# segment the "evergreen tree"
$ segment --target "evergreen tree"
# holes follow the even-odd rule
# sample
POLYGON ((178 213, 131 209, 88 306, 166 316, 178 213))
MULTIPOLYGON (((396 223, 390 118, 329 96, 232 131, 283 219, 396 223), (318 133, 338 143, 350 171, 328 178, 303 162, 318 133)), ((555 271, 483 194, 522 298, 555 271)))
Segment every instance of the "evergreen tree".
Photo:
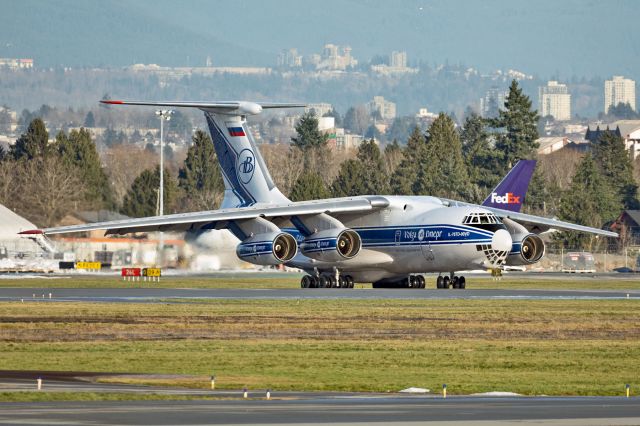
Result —
MULTIPOLYGON (((607 180, 600 172, 591 154, 587 154, 577 168, 570 187, 564 194, 559 207, 559 215, 562 220, 598 228, 607 222, 615 219, 620 212, 615 196, 608 188, 607 180)), ((560 238, 571 247, 582 247, 590 249, 595 241, 595 237, 587 234, 574 233, 561 233, 560 238)))
POLYGON ((39 157, 44 157, 48 152, 48 141, 49 135, 44 124, 43 120, 39 118, 35 118, 30 123, 26 132, 19 137, 14 145, 10 146, 10 153, 15 160, 24 159, 30 160, 39 157))
POLYGON ((611 116, 618 119, 636 119, 640 115, 636 113, 628 102, 626 103, 619 103, 615 105, 610 106, 608 112, 607 110, 607 115, 611 116))
POLYGON ((313 172, 305 173, 303 172, 295 182, 291 190, 289 197, 292 201, 304 201, 308 200, 330 198, 330 193, 325 184, 321 176, 317 173, 313 172))
MULTIPOLYGON (((130 188, 125 195, 121 212, 126 215, 132 217, 137 217, 154 216, 158 214, 159 202, 159 166, 154 169, 148 169, 143 171, 133 182, 130 188)), ((170 173, 165 168, 163 177, 164 181, 164 213, 166 214, 172 210, 177 194, 177 186, 170 173)))
POLYGON ((57 135, 55 144, 53 148, 61 158, 64 164, 69 167, 77 169, 78 176, 82 179, 85 188, 86 200, 95 208, 112 208, 114 204, 113 197, 110 184, 95 145, 90 134, 85 128, 78 130, 72 130, 68 136, 62 132, 57 135))
POLYGON ((291 138, 292 145, 304 151, 313 148, 326 146, 328 139, 328 135, 321 132, 318 128, 318 119, 312 111, 303 115, 298 122, 295 127, 298 136, 291 138))
POLYGON ((462 154, 462 148, 459 136, 452 118, 442 112, 434 121, 429 129, 424 158, 428 160, 421 163, 416 179, 413 185, 413 192, 417 195, 430 195, 458 199, 467 199, 469 194, 469 182, 468 175, 462 154))
POLYGON ((407 145, 404 151, 404 157, 396 169, 391 177, 390 184, 392 194, 399 195, 414 195, 413 186, 416 177, 423 164, 426 164, 426 140, 420 129, 416 126, 408 140, 407 145))
POLYGON ((86 116, 85 119, 84 123, 84 127, 89 128, 94 128, 95 126, 95 120, 94 115, 92 111, 89 111, 86 116))
POLYGON ((340 168, 340 172, 332 185, 332 194, 337 197, 363 195, 384 194, 389 192, 388 176, 385 171, 385 165, 382 156, 378 147, 374 140, 364 141, 359 147, 356 159, 348 160, 342 163, 340 168))
POLYGON ((214 202, 220 200, 224 191, 224 185, 220 168, 214 148, 213 144, 208 134, 199 129, 192 137, 193 144, 189 147, 186 158, 184 162, 184 166, 180 169, 178 178, 179 182, 179 186, 183 191, 187 200, 193 209, 201 210, 218 208, 214 202))
POLYGON ((606 178, 609 185, 614 190, 621 205, 625 209, 638 209, 637 191, 638 187, 633 177, 633 165, 630 157, 625 148, 623 139, 615 133, 609 130, 601 132, 599 138, 592 148, 593 156, 603 176, 606 178))
POLYGON ((501 130, 496 136, 495 148, 501 152, 503 156, 502 166, 498 174, 503 175, 521 159, 532 159, 536 154, 538 134, 537 126, 538 118, 537 111, 531 109, 531 100, 523 93, 516 80, 512 80, 508 95, 505 101, 504 109, 500 110, 497 118, 489 120, 491 126, 501 130))
POLYGON ((486 123, 484 119, 472 112, 466 116, 460 135, 462 144, 462 151, 469 175, 469 180, 474 187, 472 197, 469 201, 480 202, 486 197, 487 192, 497 184, 500 179, 500 174, 496 171, 501 168, 501 153, 493 148, 489 139, 489 134, 486 128, 486 123))

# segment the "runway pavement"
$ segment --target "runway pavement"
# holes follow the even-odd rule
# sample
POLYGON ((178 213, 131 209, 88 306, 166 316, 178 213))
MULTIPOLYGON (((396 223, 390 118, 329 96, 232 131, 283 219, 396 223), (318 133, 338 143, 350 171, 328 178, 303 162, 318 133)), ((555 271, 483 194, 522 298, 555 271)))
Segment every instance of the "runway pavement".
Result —
POLYGON ((0 424, 40 425, 44 424, 161 425, 244 424, 260 425, 324 424, 377 424, 396 425, 465 423, 478 425, 499 424, 538 424, 545 423, 565 425, 625 425, 640 424, 640 400, 617 397, 577 397, 571 398, 529 397, 451 397, 447 398, 416 396, 358 396, 307 398, 309 399, 160 401, 12 403, 0 403, 0 424))
POLYGON ((640 299, 640 290, 534 290, 486 289, 478 290, 468 289, 464 290, 406 289, 204 289, 133 288, 92 288, 88 289, 76 288, 55 288, 51 289, 33 288, 0 288, 0 301, 32 300, 45 301, 123 302, 151 302, 193 299, 360 299, 495 299, 534 300, 565 299, 569 300, 584 299, 588 300, 621 299, 640 299))

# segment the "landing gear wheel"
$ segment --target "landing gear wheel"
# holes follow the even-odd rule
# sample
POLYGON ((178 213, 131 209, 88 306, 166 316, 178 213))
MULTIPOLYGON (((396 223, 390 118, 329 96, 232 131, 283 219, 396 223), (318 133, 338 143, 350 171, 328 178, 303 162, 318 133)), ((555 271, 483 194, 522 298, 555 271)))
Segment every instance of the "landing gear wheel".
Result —
POLYGON ((302 277, 301 282, 301 288, 309 288, 311 285, 311 277, 308 275, 306 275, 302 277))
POLYGON ((345 280, 347 283, 347 288, 351 288, 350 289, 354 288, 354 281, 352 277, 353 276, 347 275, 345 276, 345 280))
POLYGON ((459 278, 456 276, 455 275, 451 281, 451 284, 453 289, 458 289, 459 287, 459 278))
POLYGON ((311 283, 310 288, 318 288, 320 283, 318 277, 314 276, 311 276, 311 283))
POLYGON ((465 289, 466 287, 466 281, 464 276, 460 276, 462 277, 459 277, 459 288, 461 289, 465 289))
POLYGON ((407 287, 410 288, 416 288, 417 286, 417 278, 414 276, 410 276, 408 279, 408 283, 407 287))
POLYGON ((448 289, 450 285, 450 281, 451 281, 449 277, 448 276, 444 276, 446 277, 443 277, 443 287, 444 289, 448 289))
POLYGON ((347 282, 344 276, 340 276, 338 280, 338 284, 340 288, 348 288, 347 282))
POLYGON ((425 276, 419 275, 417 276, 416 276, 418 284, 417 288, 424 289, 426 284, 426 282, 424 277, 425 276))
POLYGON ((319 279, 320 288, 330 288, 331 286, 331 282, 329 278, 325 275, 321 275, 319 279))
POLYGON ((436 288, 439 289, 443 289, 444 287, 443 278, 442 276, 438 276, 436 280, 436 288))

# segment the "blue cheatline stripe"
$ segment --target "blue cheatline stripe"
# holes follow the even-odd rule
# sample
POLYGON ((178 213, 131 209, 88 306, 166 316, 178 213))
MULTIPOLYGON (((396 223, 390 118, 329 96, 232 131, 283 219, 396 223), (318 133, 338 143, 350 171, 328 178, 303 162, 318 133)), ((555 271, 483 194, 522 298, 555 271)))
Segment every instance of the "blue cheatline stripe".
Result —
POLYGON ((205 115, 221 169, 224 175, 231 186, 232 191, 242 203, 240 207, 249 206, 256 203, 256 199, 248 192, 240 182, 236 170, 236 162, 238 153, 227 139, 224 134, 210 114, 205 112, 205 115))
POLYGON ((268 254, 273 254, 272 251, 264 251, 260 252, 255 252, 243 254, 244 253, 239 254, 239 257, 242 258, 250 257, 259 255, 268 254))

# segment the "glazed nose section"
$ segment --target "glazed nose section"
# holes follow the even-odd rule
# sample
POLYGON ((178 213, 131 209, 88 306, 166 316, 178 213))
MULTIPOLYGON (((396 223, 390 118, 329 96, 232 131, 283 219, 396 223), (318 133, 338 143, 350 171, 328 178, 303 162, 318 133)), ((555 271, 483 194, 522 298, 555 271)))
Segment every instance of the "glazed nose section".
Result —
POLYGON ((510 252, 512 247, 512 239, 510 234, 507 230, 503 229, 498 229, 494 234, 492 238, 492 249, 498 251, 503 251, 510 252))

